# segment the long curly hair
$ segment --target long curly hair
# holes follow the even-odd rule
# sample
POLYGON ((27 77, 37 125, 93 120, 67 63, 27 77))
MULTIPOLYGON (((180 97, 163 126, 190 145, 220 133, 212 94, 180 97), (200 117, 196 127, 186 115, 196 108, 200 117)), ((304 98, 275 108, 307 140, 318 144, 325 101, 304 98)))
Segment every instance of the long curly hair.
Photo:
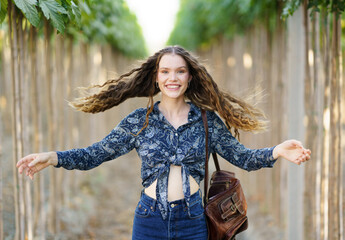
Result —
POLYGON ((215 82, 204 66, 199 63, 196 58, 180 46, 169 46, 157 52, 146 60, 140 67, 132 69, 131 71, 122 75, 118 79, 109 80, 101 85, 95 85, 88 88, 100 88, 99 92, 95 94, 75 99, 70 105, 78 110, 89 113, 96 113, 104 111, 118 105, 129 98, 140 97, 148 97, 146 120, 142 128, 138 134, 149 125, 149 116, 153 109, 154 102, 153 98, 160 90, 155 84, 160 61, 163 55, 168 54, 176 54, 182 57, 186 62, 192 79, 188 88, 185 93, 185 97, 199 107, 206 110, 217 112, 224 121, 229 130, 234 132, 235 137, 239 137, 239 130, 250 131, 258 131, 266 129, 267 122, 263 112, 246 102, 238 98, 227 92, 220 90, 215 82))

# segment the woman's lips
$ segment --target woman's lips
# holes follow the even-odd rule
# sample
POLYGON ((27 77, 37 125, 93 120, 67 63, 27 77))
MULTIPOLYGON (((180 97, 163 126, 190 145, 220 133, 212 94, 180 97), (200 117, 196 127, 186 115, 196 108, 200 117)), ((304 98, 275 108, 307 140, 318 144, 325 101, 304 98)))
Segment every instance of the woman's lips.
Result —
POLYGON ((179 86, 181 85, 172 84, 168 84, 170 85, 166 85, 165 87, 170 90, 175 90, 181 87, 179 86))

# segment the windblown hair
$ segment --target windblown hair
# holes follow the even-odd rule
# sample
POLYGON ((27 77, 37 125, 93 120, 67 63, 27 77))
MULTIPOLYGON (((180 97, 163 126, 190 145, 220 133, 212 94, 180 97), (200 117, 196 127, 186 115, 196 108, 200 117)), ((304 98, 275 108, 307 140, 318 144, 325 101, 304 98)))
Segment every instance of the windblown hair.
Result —
POLYGON ((176 54, 181 56, 186 62, 192 79, 188 88, 185 93, 185 97, 191 101, 197 106, 203 109, 217 112, 224 120, 229 130, 234 130, 235 137, 239 137, 239 130, 250 131, 256 131, 265 130, 267 122, 263 113, 258 109, 246 102, 226 92, 220 90, 215 82, 204 66, 198 63, 197 59, 181 47, 177 46, 169 46, 159 51, 150 57, 139 67, 134 69, 129 72, 122 75, 117 79, 109 80, 101 85, 95 85, 88 88, 100 88, 99 93, 84 97, 79 98, 69 104, 79 111, 91 113, 96 113, 104 111, 118 105, 128 99, 136 97, 149 97, 145 124, 138 134, 148 126, 148 121, 149 115, 153 110, 154 101, 153 98, 160 90, 155 84, 160 61, 163 55, 168 54, 176 54))

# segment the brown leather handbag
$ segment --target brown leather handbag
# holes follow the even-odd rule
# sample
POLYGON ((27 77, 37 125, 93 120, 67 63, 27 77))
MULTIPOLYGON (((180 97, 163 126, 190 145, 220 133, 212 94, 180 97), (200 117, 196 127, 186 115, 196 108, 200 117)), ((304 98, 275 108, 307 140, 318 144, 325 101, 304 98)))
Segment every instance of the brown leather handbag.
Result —
POLYGON ((247 205, 243 191, 239 180, 236 178, 234 173, 220 169, 217 155, 213 153, 213 159, 216 167, 216 171, 212 175, 210 182, 210 189, 208 190, 208 133, 208 128, 206 112, 202 110, 202 116, 206 134, 206 154, 205 169, 204 192, 204 205, 206 218, 207 220, 209 236, 209 240, 234 240, 236 235, 248 228, 248 219, 246 215, 247 211, 247 205))

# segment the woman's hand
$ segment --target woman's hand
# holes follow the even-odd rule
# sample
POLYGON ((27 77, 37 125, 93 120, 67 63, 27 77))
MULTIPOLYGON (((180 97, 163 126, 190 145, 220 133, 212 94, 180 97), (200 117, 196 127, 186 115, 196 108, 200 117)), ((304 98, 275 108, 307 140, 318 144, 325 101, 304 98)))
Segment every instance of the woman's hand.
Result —
POLYGON ((280 144, 275 147, 273 151, 273 156, 275 159, 279 157, 282 157, 294 163, 299 165, 303 162, 307 162, 310 158, 311 152, 309 149, 305 149, 302 145, 302 143, 296 140, 287 140, 280 144))
POLYGON ((58 163, 58 158, 56 152, 46 152, 42 153, 36 154, 31 154, 26 156, 19 161, 18 161, 17 165, 16 165, 18 169, 20 174, 21 174, 25 171, 26 175, 33 179, 34 174, 51 165, 56 166, 58 163))

